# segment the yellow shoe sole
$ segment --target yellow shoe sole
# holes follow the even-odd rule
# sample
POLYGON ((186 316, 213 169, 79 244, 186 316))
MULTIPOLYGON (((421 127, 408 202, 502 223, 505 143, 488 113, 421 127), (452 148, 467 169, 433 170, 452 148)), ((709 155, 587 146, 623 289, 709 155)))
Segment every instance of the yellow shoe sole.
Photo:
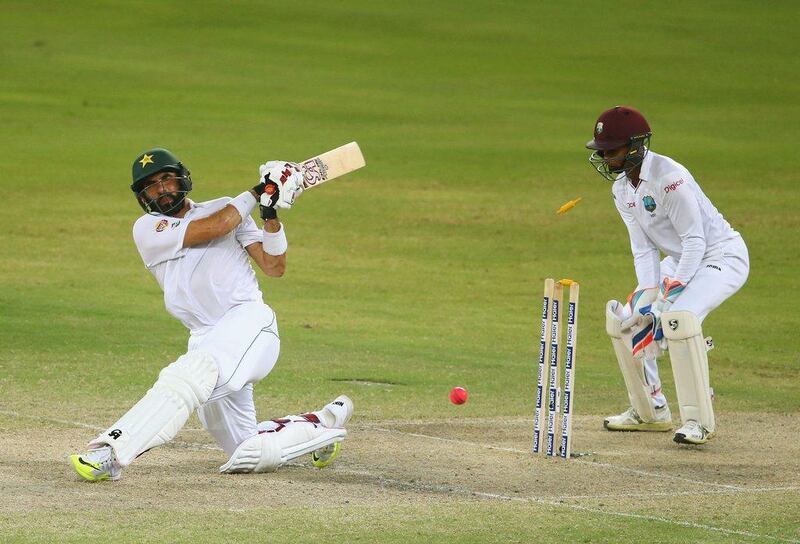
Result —
POLYGON ((341 449, 340 443, 337 442, 319 450, 312 452, 312 465, 319 469, 323 469, 332 463, 338 455, 341 449))
POLYGON ((106 480, 110 478, 110 474, 105 473, 98 477, 93 474, 93 470, 99 470, 99 467, 82 459, 79 455, 70 455, 69 459, 76 472, 84 479, 91 482, 94 482, 106 480))

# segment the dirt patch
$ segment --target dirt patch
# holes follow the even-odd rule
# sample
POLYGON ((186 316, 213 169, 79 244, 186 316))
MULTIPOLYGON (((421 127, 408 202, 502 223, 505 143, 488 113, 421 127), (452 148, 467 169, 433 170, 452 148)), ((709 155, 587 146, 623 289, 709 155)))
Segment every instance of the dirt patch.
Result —
POLYGON ((792 416, 726 414, 719 418, 720 433, 704 447, 683 447, 672 442, 670 433, 611 433, 602 429, 599 417, 580 416, 575 422, 575 450, 595 452, 591 457, 566 461, 530 455, 531 424, 529 419, 458 419, 437 421, 389 421, 372 424, 354 423, 339 462, 320 472, 301 460, 273 474, 222 476, 216 470, 227 459, 202 429, 186 428, 174 442, 144 455, 126 470, 121 482, 94 484, 78 481, 65 459, 93 435, 90 424, 43 418, 13 416, 6 412, 0 418, 3 446, 0 455, 0 492, 11 499, 0 502, 0 512, 12 513, 81 511, 91 504, 113 509, 165 509, 250 511, 276 506, 302 506, 328 501, 334 495, 346 504, 363 505, 414 503, 442 504, 451 501, 517 501, 582 508, 622 515, 634 511, 679 521, 692 515, 685 502, 701 496, 704 507, 736 508, 728 524, 746 526, 748 508, 766 499, 796 510, 800 505, 800 420, 792 416))

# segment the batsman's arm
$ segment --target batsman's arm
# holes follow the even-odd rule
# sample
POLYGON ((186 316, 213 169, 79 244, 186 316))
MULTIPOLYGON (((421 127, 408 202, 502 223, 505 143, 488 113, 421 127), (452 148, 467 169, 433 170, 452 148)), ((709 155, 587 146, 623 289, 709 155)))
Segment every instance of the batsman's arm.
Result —
MULTIPOLYGON (((285 251, 278 255, 273 255, 264 251, 263 243, 257 242, 247 246, 246 249, 251 258, 256 262, 265 275, 273 277, 279 277, 284 274, 286 266, 286 255, 285 251)), ((276 217, 265 221, 264 231, 267 233, 266 236, 279 233, 283 227, 276 217)))
POLYGON ((235 198, 224 208, 204 218, 191 221, 187 227, 183 242, 183 247, 191 247, 203 244, 226 235, 235 229, 242 221, 243 217, 247 216, 255 206, 258 198, 254 189, 241 194, 235 198))

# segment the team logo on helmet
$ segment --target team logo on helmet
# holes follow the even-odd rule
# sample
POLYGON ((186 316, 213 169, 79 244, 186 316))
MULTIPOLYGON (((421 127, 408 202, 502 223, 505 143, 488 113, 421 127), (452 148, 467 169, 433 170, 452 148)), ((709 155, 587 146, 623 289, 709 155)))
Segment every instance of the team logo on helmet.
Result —
POLYGON ((599 135, 600 134, 603 132, 603 122, 597 122, 595 133, 599 135))
POLYGON ((645 209, 649 212, 653 212, 656 208, 656 204, 654 198, 651 196, 646 196, 643 198, 643 202, 645 209))
POLYGON ((144 154, 142 158, 138 161, 140 164, 143 169, 147 164, 152 164, 153 162, 153 155, 144 154))

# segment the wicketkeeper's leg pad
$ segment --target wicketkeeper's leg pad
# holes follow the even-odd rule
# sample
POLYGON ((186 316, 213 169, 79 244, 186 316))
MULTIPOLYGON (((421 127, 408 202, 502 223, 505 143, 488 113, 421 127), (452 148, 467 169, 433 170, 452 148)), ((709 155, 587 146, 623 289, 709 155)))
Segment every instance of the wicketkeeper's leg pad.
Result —
POLYGON ((218 368, 212 356, 202 351, 190 351, 161 371, 156 382, 143 398, 115 423, 89 444, 89 448, 96 448, 106 444, 113 448, 118 464, 124 467, 131 463, 134 458, 147 450, 165 443, 173 439, 192 413, 196 409, 209 398, 217 382, 218 368))
POLYGON ((621 330, 622 305, 618 302, 613 300, 607 303, 606 310, 606 331, 609 336, 623 376, 631 405, 636 411, 641 419, 646 422, 656 421, 656 414, 650 399, 654 388, 647 383, 643 359, 633 357, 631 346, 631 335, 623 334, 621 330))
POLYGON ((716 428, 709 383, 709 372, 707 354, 707 346, 703 336, 700 321, 691 311, 672 311, 662 313, 661 319, 664 335, 668 342, 681 418, 684 424, 689 420, 697 421, 710 433, 716 428))
POLYGON ((343 428, 326 428, 311 414, 303 416, 289 416, 259 424, 260 432, 240 444, 227 463, 220 467, 220 473, 249 473, 272 472, 293 459, 343 440, 348 432, 343 428))

